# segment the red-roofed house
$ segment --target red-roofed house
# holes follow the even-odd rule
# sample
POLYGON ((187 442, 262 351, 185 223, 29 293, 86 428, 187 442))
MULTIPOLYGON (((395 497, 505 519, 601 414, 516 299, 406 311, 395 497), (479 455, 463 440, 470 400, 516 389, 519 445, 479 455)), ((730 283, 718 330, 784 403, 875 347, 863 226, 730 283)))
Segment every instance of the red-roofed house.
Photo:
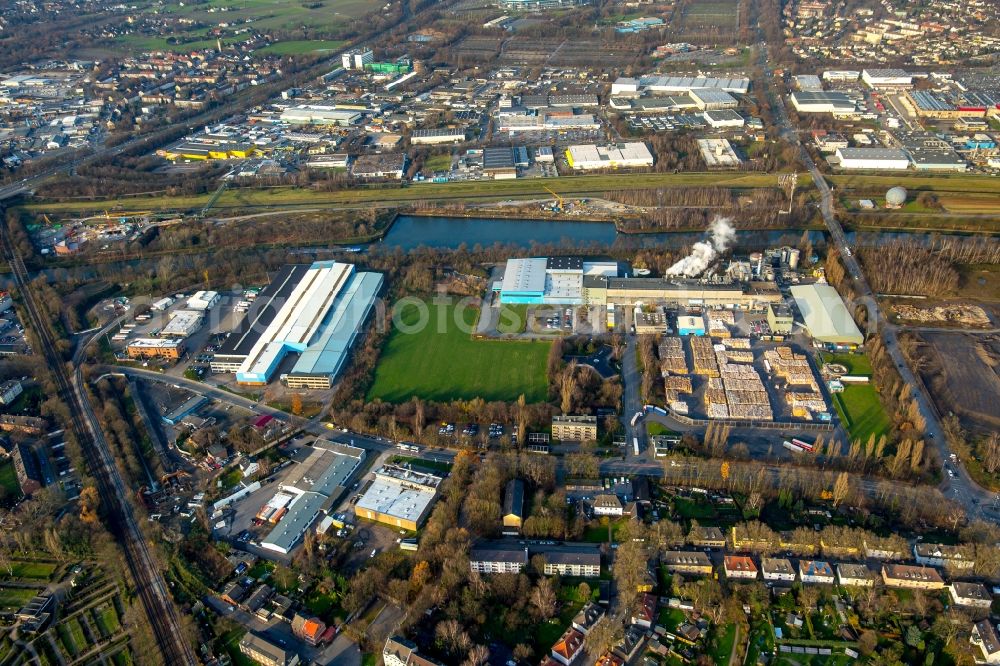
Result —
POLYGON ((584 635, 573 628, 569 628, 551 648, 551 656, 557 661, 565 666, 569 666, 583 652, 584 639, 584 635))
POLYGON ((724 559, 724 568, 727 579, 756 579, 759 571, 751 558, 746 556, 735 556, 727 555, 724 559))
POLYGON ((649 629, 655 622, 656 618, 657 600, 656 596, 645 592, 641 597, 639 605, 631 619, 632 623, 649 629))

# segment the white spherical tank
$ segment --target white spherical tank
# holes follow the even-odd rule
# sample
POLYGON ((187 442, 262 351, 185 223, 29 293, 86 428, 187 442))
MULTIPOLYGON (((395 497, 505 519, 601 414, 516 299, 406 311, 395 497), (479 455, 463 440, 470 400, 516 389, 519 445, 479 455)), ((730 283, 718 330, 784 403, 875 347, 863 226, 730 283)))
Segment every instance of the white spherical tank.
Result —
POLYGON ((897 186, 888 190, 885 197, 887 206, 899 207, 906 203, 907 196, 907 192, 903 187, 897 186))

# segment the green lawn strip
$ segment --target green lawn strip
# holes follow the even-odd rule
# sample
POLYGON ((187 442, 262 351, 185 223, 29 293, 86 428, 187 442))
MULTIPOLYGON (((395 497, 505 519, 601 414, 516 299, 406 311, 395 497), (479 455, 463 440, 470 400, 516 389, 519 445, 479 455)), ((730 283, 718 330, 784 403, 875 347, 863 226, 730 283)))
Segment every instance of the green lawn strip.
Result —
POLYGON ((683 611, 677 608, 664 607, 660 609, 658 617, 658 624, 663 627, 666 631, 671 632, 676 631, 677 627, 686 621, 687 617, 683 611))
POLYGON ((525 304, 505 304, 501 306, 497 326, 497 331, 503 334, 518 334, 524 332, 526 328, 528 317, 528 310, 529 306, 525 304))
POLYGON ((0 608, 7 609, 19 610, 32 598, 41 590, 30 588, 8 588, 0 587, 0 608))
POLYGON ((284 55, 299 55, 309 53, 313 53, 336 50, 340 49, 346 43, 338 40, 291 40, 274 43, 260 49, 256 52, 261 53, 284 55))
MULTIPOLYGON (((42 562, 20 561, 11 561, 11 571, 10 578, 21 579, 32 579, 48 581, 57 568, 57 564, 42 562)), ((0 578, 8 578, 7 571, 5 568, 0 568, 0 578)))
POLYGON ((647 421, 647 432, 649 436, 670 435, 677 435, 678 433, 657 422, 651 421, 647 421))
POLYGON ((678 497, 674 499, 674 506, 676 511, 681 518, 699 520, 714 518, 717 515, 714 507, 708 500, 698 502, 687 498, 678 497))
POLYGON ((862 376, 872 376, 872 368, 869 359, 863 354, 857 354, 843 353, 837 354, 824 352, 821 356, 823 363, 832 364, 838 364, 846 367, 849 375, 862 376))
POLYGON ((0 463, 0 486, 6 490, 8 497, 17 498, 21 496, 21 492, 12 461, 8 459, 0 463))
POLYGON ((860 440, 865 443, 874 432, 876 438, 888 433, 891 427, 889 419, 879 399, 878 393, 872 385, 868 384, 847 385, 843 392, 834 394, 835 405, 845 425, 852 440, 860 440))
POLYGON ((95 619, 100 629, 105 636, 109 636, 117 632, 120 627, 120 622, 118 618, 117 613, 113 605, 108 605, 103 608, 95 612, 95 619))
POLYGON ((940 174, 932 176, 897 174, 890 176, 852 174, 826 176, 826 179, 840 191, 853 190, 868 192, 877 191, 883 192, 894 186, 902 186, 911 191, 931 190, 937 192, 978 193, 996 193, 996 180, 989 176, 940 174))
POLYGON ((734 622, 721 627, 716 626, 713 630, 716 636, 716 639, 709 653, 713 660, 717 666, 728 666, 731 654, 733 650, 736 638, 737 626, 734 622))
POLYGON ((424 162, 424 166, 423 167, 425 171, 446 171, 450 170, 452 162, 452 158, 450 154, 442 154, 428 157, 424 162))
POLYGON ((487 401, 515 401, 522 393, 529 403, 543 402, 547 395, 546 364, 550 343, 535 341, 508 341, 474 340, 470 333, 476 314, 476 309, 467 308, 459 315, 466 331, 456 323, 456 305, 425 303, 427 314, 422 320, 418 304, 404 304, 401 313, 396 317, 406 330, 395 324, 375 369, 375 379, 368 393, 368 399, 399 403, 416 396, 435 401, 467 400, 479 397, 487 401))
MULTIPOLYGON (((223 192, 214 208, 334 204, 389 203, 488 197, 509 198, 546 196, 545 186, 565 196, 601 194, 610 190, 713 186, 747 189, 776 186, 778 174, 726 174, 703 172, 690 172, 674 174, 630 174, 626 177, 613 174, 562 176, 553 178, 444 183, 426 183, 397 188, 363 188, 333 192, 320 192, 304 188, 282 187, 263 189, 231 189, 223 192)), ((205 205, 213 194, 195 196, 134 197, 114 200, 36 203, 24 206, 29 211, 61 212, 114 210, 117 206, 130 210, 176 210, 200 208, 205 205)))
POLYGON ((71 657, 75 657, 80 653, 84 646, 77 645, 74 639, 67 623, 61 622, 56 624, 56 629, 59 640, 66 651, 71 657))
POLYGON ((84 652, 89 646, 89 644, 84 633, 78 617, 74 617, 69 620, 63 620, 61 624, 67 624, 74 642, 80 652, 84 652))

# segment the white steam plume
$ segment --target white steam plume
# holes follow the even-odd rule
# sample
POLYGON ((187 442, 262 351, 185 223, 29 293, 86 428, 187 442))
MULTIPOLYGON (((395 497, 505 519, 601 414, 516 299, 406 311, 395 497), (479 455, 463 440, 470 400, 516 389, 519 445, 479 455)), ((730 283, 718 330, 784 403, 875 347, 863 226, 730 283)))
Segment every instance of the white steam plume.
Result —
POLYGON ((708 231, 709 236, 708 240, 696 242, 692 246, 690 255, 678 261, 667 270, 666 276, 675 276, 696 277, 700 275, 714 262, 717 257, 728 249, 735 239, 737 231, 730 225, 730 218, 716 218, 712 223, 708 231))

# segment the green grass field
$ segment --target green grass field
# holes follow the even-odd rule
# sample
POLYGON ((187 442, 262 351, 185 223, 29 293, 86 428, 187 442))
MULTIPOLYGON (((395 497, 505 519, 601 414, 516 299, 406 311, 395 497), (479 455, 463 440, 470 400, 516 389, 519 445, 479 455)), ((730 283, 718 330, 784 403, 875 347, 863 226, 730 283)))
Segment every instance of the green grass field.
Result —
POLYGON ((12 462, 9 460, 0 463, 0 486, 5 489, 9 497, 20 497, 21 493, 20 488, 12 462))
POLYGON ((336 40, 292 40, 272 44, 257 51, 256 52, 280 55, 299 55, 309 53, 320 53, 338 50, 344 46, 345 42, 336 40))
POLYGON ((424 171, 446 171, 450 170, 452 162, 451 154, 443 154, 441 155, 434 155, 427 158, 424 163, 424 171))
POLYGON ((870 384, 854 384, 846 386, 844 392, 834 394, 834 403, 846 429, 851 439, 866 442, 873 433, 876 438, 888 433, 891 427, 890 421, 880 401, 875 387, 870 384))
POLYGON ((872 368, 869 359, 863 354, 855 354, 843 353, 839 354, 827 353, 822 353, 822 363, 838 364, 843 365, 847 368, 849 375, 871 376, 872 372, 872 368))
POLYGON ((40 590, 32 588, 0 588, 0 608, 19 610, 40 590))
MULTIPOLYGON (((565 196, 601 195, 610 190, 633 190, 678 187, 716 186, 745 189, 777 186, 777 174, 757 174, 689 172, 685 173, 658 173, 621 175, 605 174, 549 178, 445 183, 425 183, 390 189, 357 189, 334 192, 319 192, 305 188, 280 187, 261 189, 229 189, 222 194, 212 208, 218 212, 227 208, 239 209, 327 205, 380 205, 387 207, 420 201, 506 199, 547 197, 545 186, 565 196)), ((134 197, 114 200, 58 202, 31 204, 24 207, 28 212, 75 213, 91 211, 179 211, 203 208, 213 194, 193 196, 134 197)))
POLYGON ((524 304, 505 304, 501 306, 499 317, 497 324, 497 331, 504 334, 516 334, 524 332, 526 328, 528 313, 528 305, 524 304))
POLYGON ((472 330, 477 312, 471 307, 458 314, 456 305, 427 303, 426 316, 421 318, 421 310, 416 303, 408 303, 394 317, 394 328, 383 350, 375 371, 375 379, 368 393, 368 400, 379 399, 393 403, 405 402, 415 395, 435 402, 480 397, 488 401, 515 401, 523 393, 528 403, 544 402, 547 393, 546 364, 550 342, 519 342, 474 340, 468 331, 472 330), (396 322, 402 324, 407 330, 401 330, 396 322))
POLYGON ((731 623, 721 627, 717 626, 713 628, 713 632, 716 638, 715 646, 710 650, 710 655, 717 666, 728 666, 730 660, 730 656, 733 650, 737 632, 737 624, 731 623))
MULTIPOLYGON (((210 0, 206 2, 194 3, 157 5, 155 10, 169 18, 189 19, 203 25, 213 26, 221 22, 240 23, 245 19, 252 19, 254 28, 263 32, 271 30, 293 30, 306 26, 325 34, 333 34, 346 27, 353 19, 362 17, 379 6, 367 0, 327 0, 315 3, 299 3, 282 0, 210 0)), ((188 30, 181 29, 168 36, 126 35, 117 41, 121 46, 135 51, 160 50, 180 52, 213 47, 217 40, 208 36, 208 28, 201 27, 188 30), (168 38, 181 43, 174 44, 167 42, 168 38)), ((284 55, 293 55, 340 48, 344 42, 334 41, 291 41, 270 47, 268 52, 284 55)), ((222 38, 224 43, 243 40, 245 36, 230 35, 222 38)), ((153 10, 153 3, 146 1, 147 8, 153 10)))
MULTIPOLYGON (((12 572, 11 577, 15 578, 32 579, 48 581, 58 566, 54 564, 41 562, 11 561, 11 566, 12 572)), ((0 569, 0 577, 7 577, 7 573, 6 569, 0 569)))
POLYGON ((826 179, 840 191, 849 190, 884 193, 888 188, 899 185, 904 187, 910 192, 923 191, 995 194, 997 186, 996 179, 990 176, 975 175, 943 174, 931 176, 899 174, 890 176, 868 175, 844 175, 826 176, 826 179))

